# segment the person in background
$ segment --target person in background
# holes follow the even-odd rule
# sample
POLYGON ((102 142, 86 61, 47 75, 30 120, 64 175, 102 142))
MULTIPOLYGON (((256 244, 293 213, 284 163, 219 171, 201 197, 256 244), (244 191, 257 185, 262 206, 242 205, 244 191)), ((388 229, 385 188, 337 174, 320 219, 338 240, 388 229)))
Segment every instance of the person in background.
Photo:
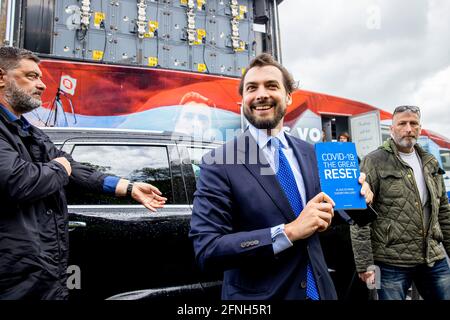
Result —
POLYGON ((324 129, 322 129, 322 133, 321 140, 323 142, 327 142, 327 140, 326 133, 324 129))
POLYGON ((206 140, 210 140, 214 137, 214 133, 212 130, 212 117, 215 106, 213 101, 196 92, 187 92, 182 98, 179 103, 181 106, 180 113, 175 122, 174 131, 176 132, 183 133, 198 138, 202 138, 206 140))
POLYGON ((342 133, 338 136, 338 137, 337 141, 340 142, 351 142, 351 138, 349 134, 350 133, 344 132, 342 133))
POLYGON ((0 299, 65 299, 69 296, 66 284, 69 246, 68 241, 68 212, 64 187, 71 185, 77 189, 100 193, 110 193, 120 197, 128 196, 143 204, 149 210, 154 211, 164 206, 166 200, 156 186, 139 182, 133 183, 115 176, 107 176, 75 161, 70 155, 58 149, 40 129, 30 124, 23 115, 41 106, 41 97, 46 87, 42 80, 42 73, 39 67, 39 58, 30 51, 12 47, 0 47, 0 200, 1 204, 0 225, 0 299))
POLYGON ((361 170, 367 173, 367 180, 375 194, 373 206, 378 213, 378 219, 365 227, 351 226, 351 236, 357 270, 362 281, 374 284, 376 281, 375 277, 380 277, 381 286, 378 290, 379 300, 405 300, 407 292, 413 282, 421 296, 427 300, 450 300, 450 271, 445 252, 450 253, 450 208, 443 178, 444 171, 440 168, 437 159, 420 147, 417 141, 421 131, 421 115, 419 107, 406 105, 397 107, 394 111, 390 130, 391 136, 381 147, 365 156, 361 165, 361 170), (380 274, 374 273, 373 265, 379 266, 380 274))

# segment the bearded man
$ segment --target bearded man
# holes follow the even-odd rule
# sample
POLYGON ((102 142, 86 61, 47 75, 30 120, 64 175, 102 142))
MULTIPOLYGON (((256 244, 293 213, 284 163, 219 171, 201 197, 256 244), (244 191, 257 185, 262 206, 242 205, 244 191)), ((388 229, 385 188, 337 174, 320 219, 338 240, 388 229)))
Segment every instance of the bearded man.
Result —
POLYGON ((30 51, 12 47, 0 47, 0 237, 0 299, 64 299, 68 298, 67 277, 68 245, 68 214, 64 187, 69 184, 81 190, 98 193, 102 192, 131 197, 153 211, 163 206, 166 200, 157 188, 149 184, 137 182, 133 183, 115 176, 107 176, 73 160, 71 156, 57 149, 43 132, 29 123, 23 115, 41 106, 41 97, 46 87, 42 80, 42 73, 38 65, 40 59, 30 51))
MULTIPOLYGON (((193 241, 197 262, 205 270, 220 270, 224 272, 222 291, 222 299, 282 299, 319 300, 336 299, 336 293, 324 259, 317 232, 326 230, 331 223, 334 203, 329 196, 321 192, 316 160, 313 146, 290 135, 283 129, 283 122, 287 107, 291 104, 294 82, 288 71, 268 54, 262 54, 253 59, 241 79, 239 91, 242 97, 243 112, 249 124, 245 132, 223 146, 204 156, 194 198, 190 235, 193 241)), ((372 194, 363 174, 360 178, 361 192, 369 203, 372 198, 372 194)))
POLYGON ((356 265, 361 280, 372 283, 381 282, 381 286, 378 290, 379 300, 405 300, 407 292, 413 281, 422 298, 432 300, 450 300, 450 270, 444 253, 450 254, 450 209, 443 179, 444 171, 439 167, 437 159, 416 144, 421 131, 421 115, 418 106, 398 106, 394 111, 391 128, 391 138, 376 150, 366 156, 360 167, 367 175, 367 180, 375 195, 374 208, 380 216, 371 224, 363 227, 351 226, 351 236, 356 265), (380 271, 377 275, 369 266, 377 265, 380 271), (374 281, 378 275, 380 281, 374 281))

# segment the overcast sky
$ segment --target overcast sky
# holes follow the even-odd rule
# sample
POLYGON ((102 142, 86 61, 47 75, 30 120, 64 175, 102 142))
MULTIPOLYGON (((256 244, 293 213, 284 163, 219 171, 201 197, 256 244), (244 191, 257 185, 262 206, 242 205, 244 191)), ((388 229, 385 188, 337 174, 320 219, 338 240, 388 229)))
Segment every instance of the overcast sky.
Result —
POLYGON ((279 7, 283 63, 300 83, 301 89, 324 93, 360 101, 391 112, 398 105, 411 104, 420 106, 422 110, 422 123, 424 128, 430 129, 450 138, 450 1, 446 0, 285 0, 279 7))

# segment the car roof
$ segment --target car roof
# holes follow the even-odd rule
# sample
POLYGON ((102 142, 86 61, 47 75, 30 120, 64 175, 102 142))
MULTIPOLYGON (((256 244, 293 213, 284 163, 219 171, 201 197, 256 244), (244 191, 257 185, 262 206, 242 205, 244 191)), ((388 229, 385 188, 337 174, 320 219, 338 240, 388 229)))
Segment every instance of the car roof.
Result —
POLYGON ((216 141, 204 140, 180 133, 165 131, 136 130, 128 129, 93 128, 76 128, 44 127, 46 128, 41 128, 50 138, 55 143, 60 143, 80 141, 86 142, 91 141, 115 141, 119 140, 136 142, 151 141, 177 142, 187 144, 197 144, 217 146, 221 145, 223 141, 216 141))

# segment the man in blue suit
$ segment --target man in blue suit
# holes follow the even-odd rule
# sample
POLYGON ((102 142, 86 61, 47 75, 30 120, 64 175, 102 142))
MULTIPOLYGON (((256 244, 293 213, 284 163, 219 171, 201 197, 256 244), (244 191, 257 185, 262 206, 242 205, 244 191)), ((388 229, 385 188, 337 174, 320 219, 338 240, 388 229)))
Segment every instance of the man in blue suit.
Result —
MULTIPOLYGON (((292 101, 291 94, 295 88, 293 79, 287 70, 266 53, 254 59, 242 77, 239 90, 242 97, 244 115, 249 123, 248 129, 241 135, 205 156, 202 161, 200 175, 195 194, 190 236, 193 241, 197 261, 203 269, 223 270, 222 299, 302 299, 323 300, 336 299, 336 293, 325 262, 317 233, 327 229, 334 214, 334 201, 321 191, 313 146, 289 135, 283 129, 283 121, 287 107, 292 101)), ((359 181, 362 185, 361 193, 365 195, 366 201, 370 202, 373 195, 362 174, 359 181)))

